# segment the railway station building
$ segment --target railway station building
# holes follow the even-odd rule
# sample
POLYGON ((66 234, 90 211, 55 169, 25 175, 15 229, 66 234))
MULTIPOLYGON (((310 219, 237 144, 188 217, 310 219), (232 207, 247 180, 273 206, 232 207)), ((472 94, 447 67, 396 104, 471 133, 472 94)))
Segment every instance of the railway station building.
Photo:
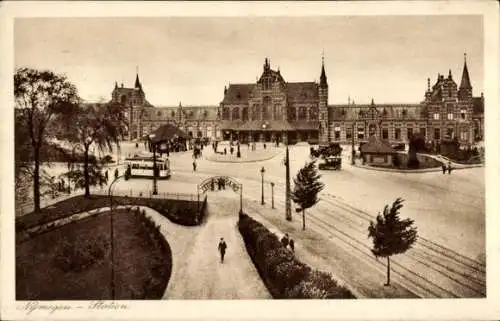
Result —
POLYGON ((367 104, 357 104, 349 99, 347 104, 328 104, 329 92, 329 85, 324 61, 319 68, 320 81, 288 82, 281 71, 272 69, 270 60, 266 58, 262 67, 262 74, 255 83, 229 84, 224 87, 222 99, 219 105, 193 106, 157 107, 153 106, 147 101, 138 74, 133 88, 125 88, 116 84, 112 94, 112 100, 128 105, 129 139, 141 138, 165 123, 174 124, 193 138, 205 138, 221 140, 262 141, 271 142, 278 141, 292 143, 304 141, 314 144, 332 142, 344 144, 366 142, 373 136, 391 143, 407 143, 414 132, 423 134, 428 142, 438 143, 447 139, 457 139, 462 144, 471 144, 475 141, 483 139, 484 127, 484 98, 482 93, 477 97, 473 96, 473 88, 465 56, 460 83, 456 81, 450 70, 447 76, 438 74, 435 80, 427 79, 427 87, 421 102, 395 104, 379 103, 373 99, 367 104))

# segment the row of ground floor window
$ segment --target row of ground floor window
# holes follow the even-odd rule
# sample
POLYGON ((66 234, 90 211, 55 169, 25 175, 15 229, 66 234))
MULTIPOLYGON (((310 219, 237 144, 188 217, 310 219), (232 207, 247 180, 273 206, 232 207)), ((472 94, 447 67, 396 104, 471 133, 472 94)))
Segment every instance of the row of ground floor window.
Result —
MULTIPOLYGON (((331 123, 329 130, 329 140, 334 142, 351 141, 362 141, 374 136, 387 140, 396 142, 401 141, 408 141, 411 136, 416 133, 421 133, 428 141, 454 138, 458 138, 462 143, 470 143, 482 138, 482 129, 474 123, 460 124, 461 123, 439 124, 421 124, 416 126, 415 124, 398 124, 382 125, 373 123, 369 124, 361 123, 352 124, 346 123, 331 123)), ((256 131, 242 131, 220 128, 218 124, 214 123, 201 126, 191 125, 178 127, 192 138, 208 138, 214 140, 220 140, 263 141, 271 142, 276 140, 283 141, 287 138, 290 143, 304 141, 314 142, 318 140, 319 130, 314 130, 304 131, 298 130, 285 132, 268 130, 256 131)), ((137 139, 154 131, 159 125, 155 126, 151 125, 132 129, 130 139, 137 139)))

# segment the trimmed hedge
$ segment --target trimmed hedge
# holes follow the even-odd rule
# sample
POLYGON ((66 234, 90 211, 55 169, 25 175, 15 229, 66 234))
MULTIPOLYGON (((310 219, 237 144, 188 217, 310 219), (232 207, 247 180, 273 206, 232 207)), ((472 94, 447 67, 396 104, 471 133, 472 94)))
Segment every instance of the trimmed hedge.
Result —
POLYGON ((142 292, 143 296, 138 297, 137 299, 161 299, 163 295, 170 278, 172 269, 172 255, 170 246, 160 231, 160 225, 156 225, 152 219, 146 215, 145 210, 140 210, 138 206, 134 211, 137 219, 142 226, 147 240, 148 240, 151 247, 156 248, 160 248, 163 253, 163 256, 154 256, 150 258, 153 266, 149 280, 144 284, 144 288, 142 292), (167 259, 165 263, 165 258, 167 259))
POLYGON ((329 273, 314 270, 294 257, 293 253, 285 248, 283 246, 276 235, 272 233, 264 226, 247 215, 245 214, 239 216, 238 227, 244 241, 247 250, 263 281, 272 295, 276 299, 351 299, 356 297, 347 289, 340 286, 334 281, 329 273))
MULTIPOLYGON (((113 206, 122 205, 133 205, 146 206, 155 210, 173 222, 180 225, 191 226, 199 225, 204 218, 206 210, 206 198, 198 205, 197 201, 180 200, 170 199, 153 199, 136 197, 112 196, 113 206)), ((56 203, 43 209, 39 212, 33 212, 16 218, 16 231, 19 232, 31 227, 43 224, 76 214, 98 208, 106 207, 110 207, 110 200, 108 196, 100 195, 92 195, 87 198, 81 195, 56 203)))

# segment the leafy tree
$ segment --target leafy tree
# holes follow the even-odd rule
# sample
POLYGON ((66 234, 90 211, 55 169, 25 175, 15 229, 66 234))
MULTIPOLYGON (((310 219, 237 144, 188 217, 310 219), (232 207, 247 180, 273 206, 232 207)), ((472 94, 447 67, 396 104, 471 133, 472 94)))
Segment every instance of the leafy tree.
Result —
MULTIPOLYGON (((102 168, 99 163, 92 160, 89 155, 91 145, 96 146, 101 153, 106 149, 113 152, 113 144, 120 148, 119 143, 127 131, 126 124, 125 109, 122 105, 113 103, 99 103, 97 104, 80 104, 70 117, 65 116, 60 120, 65 124, 65 128, 61 133, 62 138, 69 141, 80 148, 83 152, 84 156, 83 163, 83 187, 85 190, 85 197, 90 196, 90 186, 100 184, 101 177, 105 177, 100 172, 102 168)), ((79 176, 79 168, 72 179, 79 176)))
POLYGON ((291 193, 292 201, 300 206, 295 210, 298 212, 302 211, 303 223, 303 230, 305 230, 305 210, 312 207, 319 201, 318 196, 319 192, 324 189, 324 184, 320 181, 321 175, 317 172, 315 161, 311 161, 302 168, 299 171, 294 181, 294 189, 291 193))
POLYGON ((369 237, 373 239, 373 246, 372 253, 377 257, 387 257, 387 285, 390 285, 390 256, 406 252, 413 245, 417 238, 417 228, 412 226, 414 222, 412 219, 407 219, 401 220, 398 213, 403 206, 403 199, 397 198, 392 205, 390 209, 387 204, 384 208, 383 215, 378 214, 375 223, 370 221, 370 226, 368 227, 369 237))
MULTIPOLYGON (((33 172, 33 186, 34 212, 40 211, 40 152, 47 139, 47 128, 52 122, 55 115, 69 113, 74 105, 79 101, 76 87, 68 81, 66 77, 62 75, 58 75, 50 71, 41 71, 28 68, 19 68, 14 75, 14 92, 16 109, 19 109, 16 119, 17 123, 16 126, 23 126, 28 131, 30 146, 32 152, 34 169, 33 172)), ((17 150, 16 154, 26 152, 26 150, 21 147, 17 150)), ((18 133, 23 130, 15 130, 18 133)))
POLYGON ((97 185, 101 187, 107 184, 107 180, 105 176, 102 171, 102 164, 98 162, 94 159, 88 163, 85 170, 85 164, 78 165, 71 170, 71 171, 67 173, 61 174, 62 177, 69 177, 70 181, 74 183, 74 189, 83 188, 88 188, 88 186, 97 186, 97 185))

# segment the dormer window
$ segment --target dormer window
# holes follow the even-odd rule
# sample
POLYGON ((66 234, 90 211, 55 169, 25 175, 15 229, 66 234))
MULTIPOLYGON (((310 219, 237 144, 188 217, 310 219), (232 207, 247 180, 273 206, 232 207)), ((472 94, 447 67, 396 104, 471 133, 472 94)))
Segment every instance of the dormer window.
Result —
POLYGON ((175 111, 172 111, 171 114, 172 117, 175 117, 175 111))

